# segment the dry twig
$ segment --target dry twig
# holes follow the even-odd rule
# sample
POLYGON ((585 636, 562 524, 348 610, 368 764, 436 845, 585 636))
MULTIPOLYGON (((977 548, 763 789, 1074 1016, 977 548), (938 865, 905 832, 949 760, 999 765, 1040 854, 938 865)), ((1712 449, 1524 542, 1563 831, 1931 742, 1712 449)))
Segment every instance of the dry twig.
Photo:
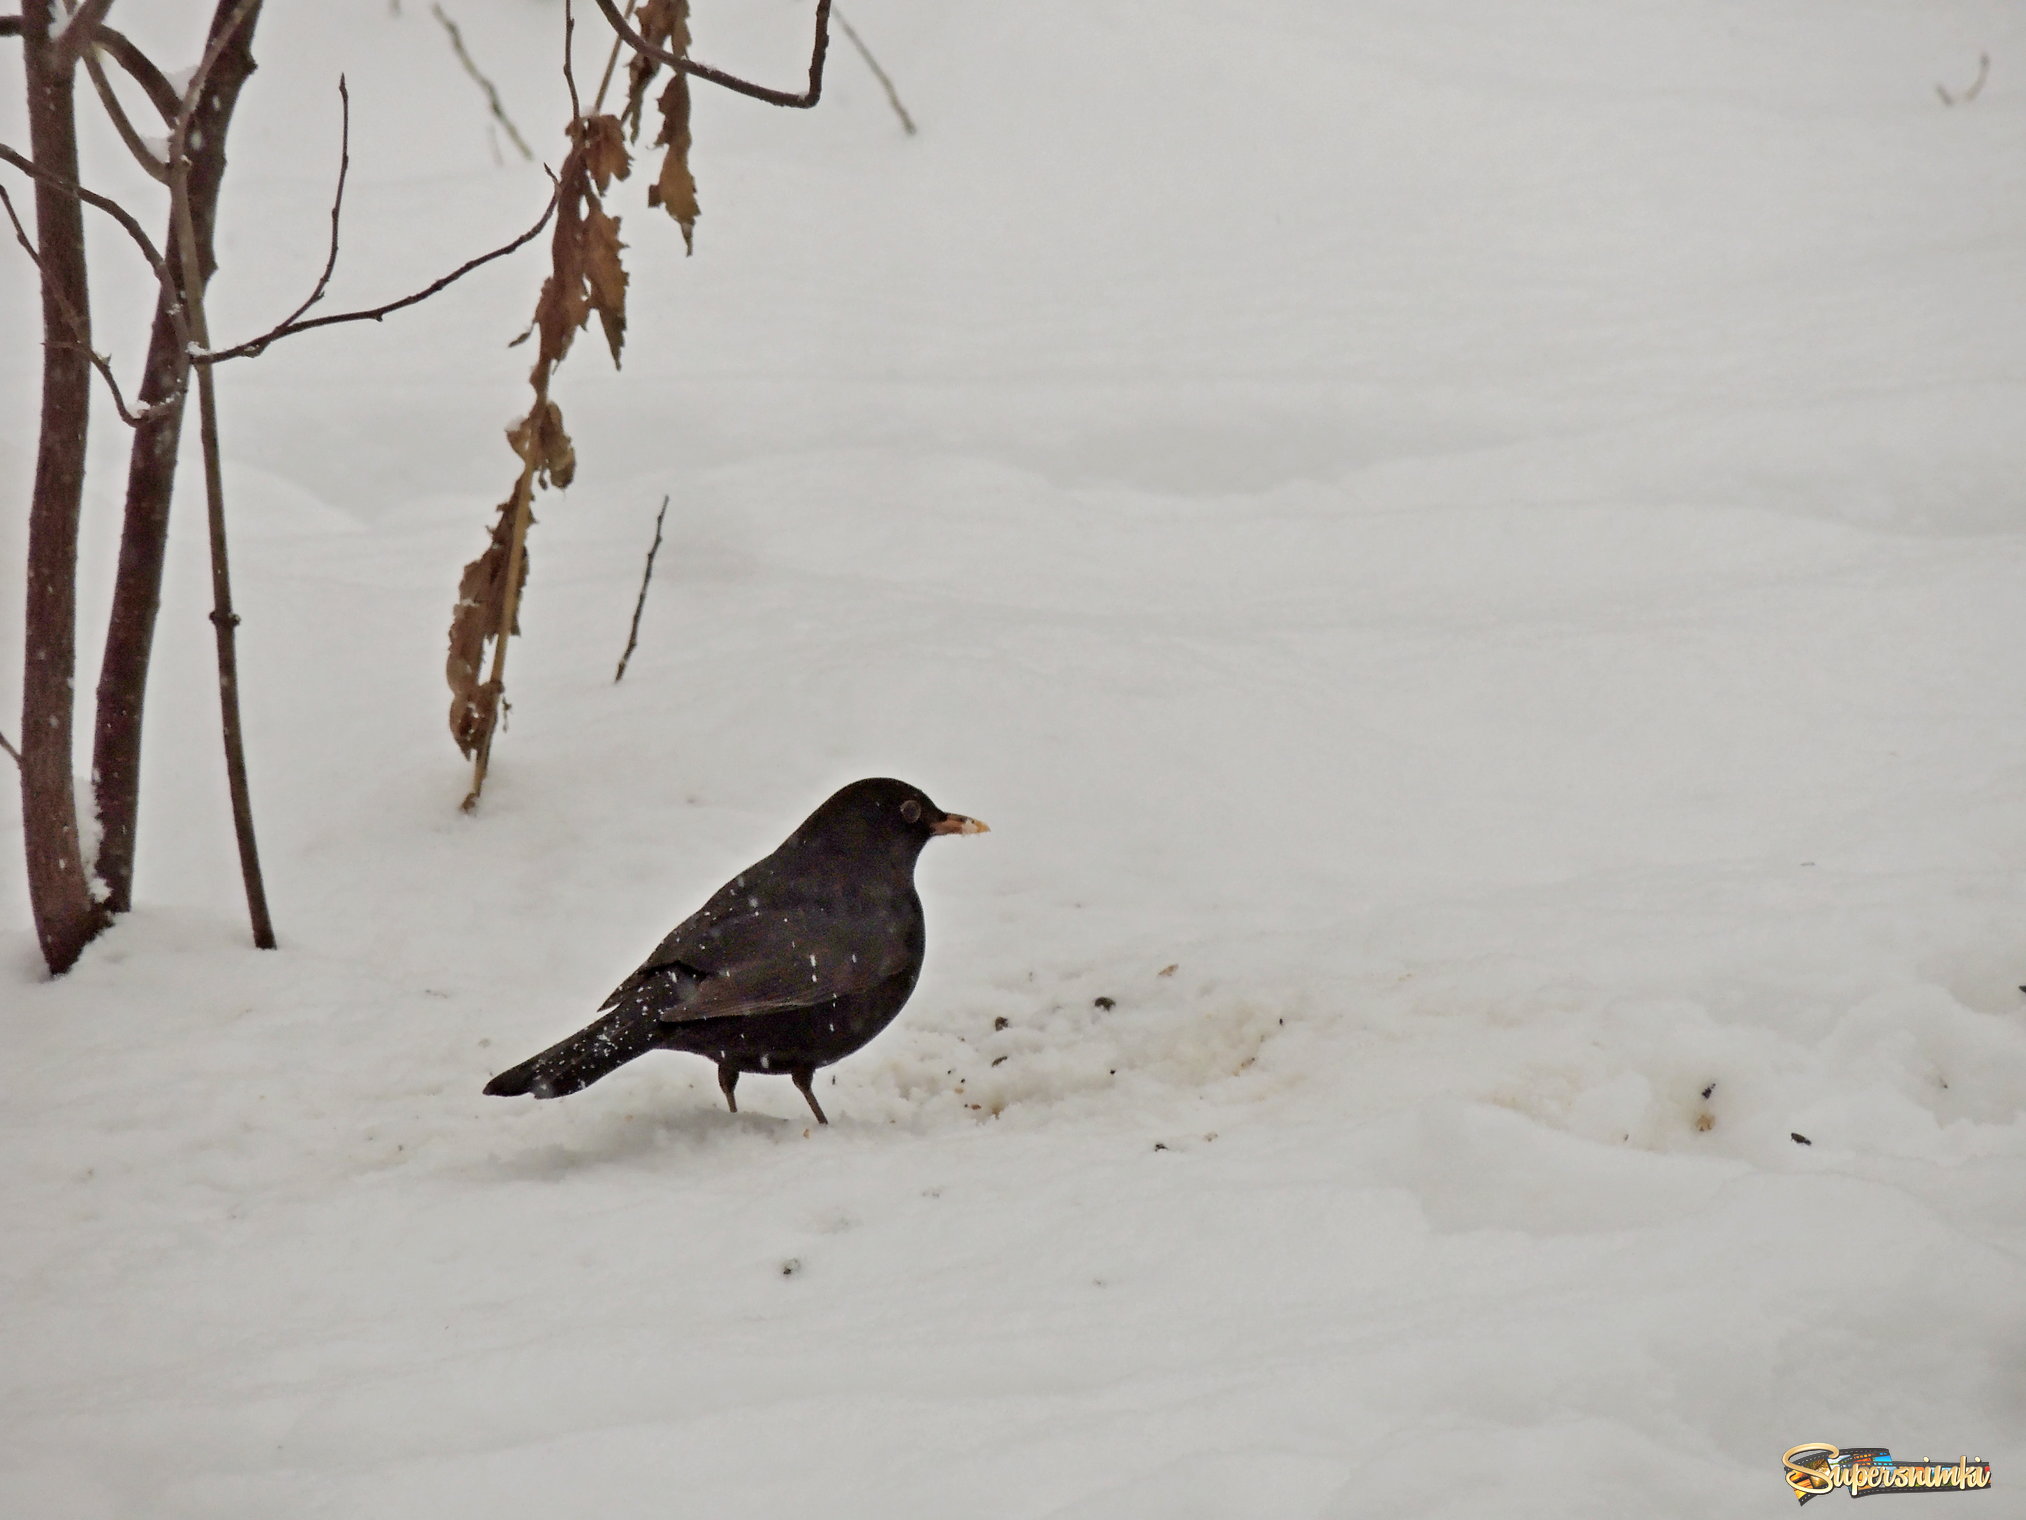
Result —
POLYGON ((223 350, 193 353, 193 362, 205 366, 259 354, 274 342, 301 332, 336 324, 367 320, 379 321, 388 315, 429 298, 484 265, 512 253, 539 235, 556 211, 558 198, 554 192, 539 220, 512 241, 468 261, 417 292, 377 307, 285 322, 257 337, 223 350))
POLYGON ((0 733, 0 750, 4 750, 15 762, 18 768, 22 763, 22 758, 19 751, 6 737, 4 733, 0 733))
MULTIPOLYGON (((107 357, 97 352, 88 342, 81 317, 61 291, 52 287, 75 339, 75 346, 85 353, 106 384, 118 414, 126 426, 137 427, 171 402, 166 399, 144 407, 137 413, 129 409, 107 357)), ((40 254, 27 234, 10 197, 4 187, 0 187, 0 206, 11 224, 17 241, 41 273, 43 266, 40 254)))
POLYGON ((627 644, 616 669, 614 680, 616 685, 622 678, 637 644, 637 637, 645 601, 656 556, 661 545, 663 522, 670 498, 666 494, 657 515, 653 540, 647 553, 642 582, 633 612, 627 644))
POLYGON ((31 160, 5 144, 0 142, 0 162, 6 162, 30 177, 52 185, 66 194, 75 194, 79 199, 111 216, 128 234, 149 264, 157 279, 165 288, 174 289, 174 283, 160 253, 132 215, 110 198, 84 188, 75 181, 43 169, 31 160))
POLYGON ((505 131, 525 161, 532 161, 535 156, 507 114, 497 90, 491 81, 478 67, 466 49, 458 26, 439 4, 432 4, 432 12, 445 30, 455 54, 467 74, 480 88, 486 97, 491 115, 505 131))
POLYGON ((346 78, 341 74, 338 84, 341 107, 341 157, 330 214, 330 238, 326 262, 314 287, 302 303, 277 325, 276 332, 286 331, 325 294, 339 256, 342 206, 349 168, 349 94, 346 78))
POLYGON ((831 17, 854 47, 881 85, 906 134, 911 136, 917 133, 916 125, 900 100, 893 82, 841 11, 833 8, 831 17))
MULTIPOLYGON (((601 112, 623 45, 623 39, 615 34, 602 72, 598 89, 594 97, 592 110, 594 115, 601 112)), ((624 15, 630 19, 634 14, 639 0, 627 0, 624 15)))
POLYGON ((624 18, 612 0, 594 0, 614 30, 639 55, 685 74, 701 78, 752 98, 788 108, 807 109, 819 103, 828 41, 828 23, 832 0, 818 0, 815 13, 815 32, 807 88, 800 93, 769 89, 648 43, 624 18))

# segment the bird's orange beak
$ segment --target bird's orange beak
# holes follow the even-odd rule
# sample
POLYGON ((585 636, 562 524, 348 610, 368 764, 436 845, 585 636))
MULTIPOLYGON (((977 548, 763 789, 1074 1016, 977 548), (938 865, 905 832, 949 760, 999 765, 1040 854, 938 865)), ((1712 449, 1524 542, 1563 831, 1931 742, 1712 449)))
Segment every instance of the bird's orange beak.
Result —
POLYGON ((980 820, 962 815, 946 814, 931 826, 931 832, 938 835, 957 834, 976 834, 989 832, 989 826, 980 820))

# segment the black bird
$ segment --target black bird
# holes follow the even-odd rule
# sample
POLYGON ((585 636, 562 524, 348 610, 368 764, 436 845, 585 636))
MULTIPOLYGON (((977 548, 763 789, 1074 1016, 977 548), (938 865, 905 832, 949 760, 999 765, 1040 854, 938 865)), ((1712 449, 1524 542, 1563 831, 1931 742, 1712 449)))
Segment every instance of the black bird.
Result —
POLYGON ((934 835, 987 832, 984 822, 940 810, 920 789, 895 779, 874 778, 852 782, 823 803, 776 851, 727 883, 694 915, 677 926, 601 1006, 601 1017, 576 1034, 491 1080, 487 1095, 551 1098, 574 1093, 650 1049, 689 1051, 714 1060, 729 1108, 737 1112, 734 1090, 741 1072, 788 1074, 822 1124, 828 1121, 810 1086, 815 1071, 858 1050, 894 1020, 914 989, 925 954, 924 918, 912 876, 919 852, 934 835))

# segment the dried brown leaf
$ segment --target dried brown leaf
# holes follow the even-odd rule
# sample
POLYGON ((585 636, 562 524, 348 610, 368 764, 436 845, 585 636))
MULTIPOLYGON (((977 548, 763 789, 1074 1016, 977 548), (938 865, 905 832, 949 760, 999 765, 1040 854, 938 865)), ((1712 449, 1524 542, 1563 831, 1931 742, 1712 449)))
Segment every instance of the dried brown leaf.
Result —
POLYGON ((584 260, 584 204, 586 193, 586 176, 580 153, 574 150, 565 161, 555 230, 551 238, 552 272, 545 281, 535 307, 534 326, 540 338, 533 380, 540 390, 543 377, 566 355, 576 332, 589 319, 590 301, 585 289, 584 260))
POLYGON ((560 408, 554 401, 544 399, 538 403, 522 421, 506 432, 511 447, 544 485, 567 487, 573 479, 575 460, 573 443, 565 430, 560 408))
POLYGON ((495 721, 501 693, 500 683, 488 681, 474 686, 468 691, 454 694, 450 705, 449 723, 454 740, 466 760, 474 758, 495 721))
MULTIPOLYGON (((689 42, 687 23, 687 6, 684 0, 647 0, 635 13, 635 26, 645 41, 665 51, 685 55, 689 42)), ((642 119, 646 88, 662 67, 656 58, 636 52, 629 67, 628 101, 621 119, 627 129, 629 140, 637 141, 642 119)))
MULTIPOLYGON (((506 600, 506 575, 515 510, 525 488, 517 483, 515 491, 501 506, 486 550, 464 568, 450 626, 446 678, 452 694, 448 721, 454 739, 467 759, 473 756, 495 720, 500 696, 498 685, 481 679, 488 644, 499 636, 506 600)), ((524 549, 521 564, 521 580, 524 585, 528 566, 524 549)))
POLYGON ((681 228, 687 251, 693 253, 695 223, 700 213, 696 185, 688 163, 690 147, 690 96, 686 76, 676 75, 664 91, 659 102, 663 124, 656 143, 668 147, 656 183, 648 189, 648 204, 662 206, 681 228))
POLYGON ((628 177, 631 162, 619 120, 608 113, 578 121, 573 135, 576 140, 575 151, 580 151, 585 167, 600 194, 607 190, 612 179, 628 177))
POLYGON ((626 325, 625 305, 628 277, 620 259, 622 244, 618 236, 619 222, 594 202, 586 208, 583 260, 590 305, 599 315, 615 366, 619 366, 626 325))

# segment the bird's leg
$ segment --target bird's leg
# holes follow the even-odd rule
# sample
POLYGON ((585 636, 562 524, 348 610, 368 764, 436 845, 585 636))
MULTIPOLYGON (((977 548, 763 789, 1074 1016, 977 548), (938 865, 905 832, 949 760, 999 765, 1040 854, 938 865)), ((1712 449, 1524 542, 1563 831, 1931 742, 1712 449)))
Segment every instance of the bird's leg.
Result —
POLYGON ((800 1067, 792 1070, 790 1074, 794 1083, 808 1102, 819 1124, 827 1125, 828 1121, 812 1090, 812 1083, 815 1069, 811 1067, 800 1067))
POLYGON ((719 1064, 718 1069, 719 1084, 728 1104, 729 1111, 735 1114, 738 1112, 735 1096, 735 1090, 739 1077, 739 1072, 729 1064, 719 1064))

